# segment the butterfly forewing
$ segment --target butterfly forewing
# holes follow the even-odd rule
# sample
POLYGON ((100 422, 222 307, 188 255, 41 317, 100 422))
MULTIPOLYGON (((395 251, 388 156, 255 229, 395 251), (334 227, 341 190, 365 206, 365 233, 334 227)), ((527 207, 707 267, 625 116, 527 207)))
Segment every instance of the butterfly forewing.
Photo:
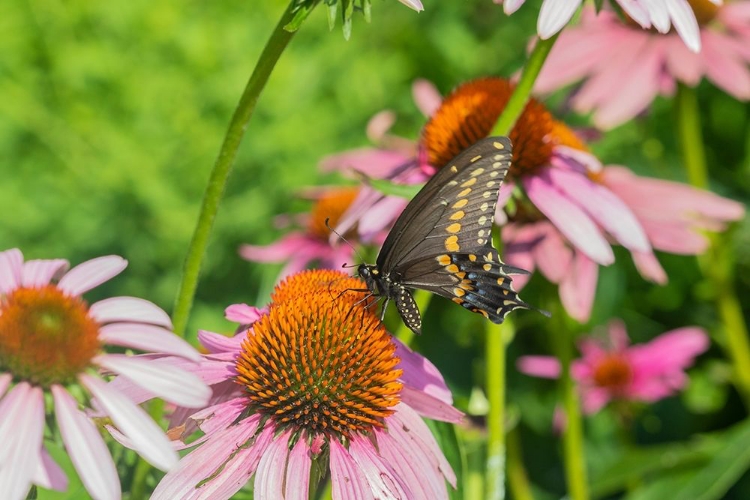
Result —
POLYGON ((510 165, 511 155, 510 139, 503 137, 491 137, 480 141, 459 155, 438 171, 408 205, 390 232, 383 245, 377 263, 380 269, 400 273, 428 255, 432 256, 446 252, 470 251, 481 247, 489 241, 499 189, 510 165))

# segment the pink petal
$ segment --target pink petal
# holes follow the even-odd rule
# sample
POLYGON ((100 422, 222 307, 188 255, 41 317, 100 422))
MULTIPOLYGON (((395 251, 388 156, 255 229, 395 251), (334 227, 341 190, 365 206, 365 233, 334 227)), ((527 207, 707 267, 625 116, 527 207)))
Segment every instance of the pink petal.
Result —
POLYGON ((620 242, 625 247, 635 251, 647 252, 651 249, 645 233, 637 219, 624 202, 606 188, 593 182, 583 175, 557 168, 552 168, 545 171, 556 188, 568 195, 569 199, 574 200, 591 215, 594 219, 620 242))
POLYGON ((329 441, 330 457, 330 467, 332 487, 332 496, 333 500, 347 500, 351 499, 364 500, 375 500, 375 497, 369 486, 364 474, 347 451, 337 440, 333 439, 329 441))
MULTIPOLYGON (((659 0, 646 0, 646 7, 649 12, 645 12, 647 20, 645 23, 637 20, 636 22, 645 28, 648 28, 648 22, 661 33, 668 33, 671 27, 671 22, 666 4, 659 0)), ((623 6, 622 0, 617 1, 623 6)), ((631 15, 634 19, 636 18, 631 15)), ((634 3, 633 0, 630 1, 634 3)))
POLYGON ((80 264, 72 269, 61 278, 58 284, 59 288, 71 295, 80 295, 111 279, 121 273, 127 266, 127 261, 119 256, 112 255, 93 259, 80 264))
POLYGON ((595 295, 598 276, 598 265, 581 252, 576 252, 573 260, 573 264, 570 274, 560 283, 559 292, 562 303, 569 315, 574 319, 582 323, 589 320, 595 295))
POLYGON ((387 177, 396 169, 413 160, 400 152, 396 151, 384 150, 372 148, 362 148, 335 155, 324 158, 320 163, 321 170, 326 173, 335 170, 345 171, 354 170, 363 173, 369 177, 380 179, 387 177))
POLYGON ((401 3, 414 10, 418 12, 420 12, 424 10, 424 8, 420 0, 399 0, 401 3))
POLYGON ((26 261, 23 266, 23 286, 32 288, 45 286, 49 284, 52 279, 61 277, 69 265, 68 260, 58 259, 53 260, 34 260, 26 261))
POLYGON ((696 327, 685 327, 661 334, 649 343, 637 345, 630 348, 631 359, 638 370, 646 370, 652 373, 662 373, 674 370, 682 370, 693 364, 695 357, 707 350, 710 344, 708 336, 703 329, 696 327))
POLYGON ((123 321, 128 321, 153 324, 164 327, 168 329, 172 329, 172 323, 170 317, 160 308, 151 302, 146 300, 134 297, 114 297, 94 303, 90 306, 89 315, 101 324, 123 321))
POLYGON ((251 325, 261 317, 266 311, 266 309, 262 309, 244 304, 234 304, 229 306, 225 310, 225 318, 230 321, 245 325, 251 325))
POLYGON ((225 352, 239 352, 243 342, 247 335, 244 331, 231 337, 203 330, 198 330, 198 339, 202 346, 212 353, 225 352))
POLYGON ((121 488, 116 468, 109 451, 97 428, 85 414, 78 409, 78 403, 62 386, 52 385, 51 389, 54 400, 56 420, 64 443, 73 464, 86 489, 94 498, 103 499, 121 499, 121 488))
POLYGON ((68 489, 68 479, 65 473, 62 469, 51 457, 43 446, 40 451, 40 459, 36 470, 32 479, 32 483, 48 489, 62 492, 68 489))
POLYGON ((289 233, 276 242, 269 245, 242 245, 239 250, 240 256, 247 260, 255 262, 282 262, 301 252, 309 252, 311 248, 317 249, 320 245, 320 241, 312 237, 302 233, 289 233))
POLYGON ((547 39, 562 29, 570 20, 580 5, 581 0, 544 0, 540 12, 537 22, 537 31, 541 39, 547 39))
POLYGON ((406 385, 402 387, 401 400, 423 416, 430 419, 456 423, 462 422, 463 418, 463 413, 459 410, 448 404, 422 391, 413 388, 410 386, 406 385))
POLYGON ((386 196, 371 206, 369 210, 360 217, 358 228, 363 240, 367 240, 373 238, 374 234, 382 230, 389 225, 401 214, 409 201, 401 198, 390 196, 386 196))
POLYGON ((1 401, 2 397, 9 386, 11 382, 13 377, 8 373, 0 373, 0 399, 1 401))
POLYGON ((666 20, 667 31, 669 27, 669 21, 667 16, 666 9, 659 9, 663 11, 663 15, 660 17, 657 12, 647 11, 638 0, 617 0, 617 2, 628 16, 634 21, 644 28, 650 28, 655 14, 658 21, 659 21, 662 26, 664 21, 666 20), (666 19, 661 18, 666 17, 666 19))
POLYGON ((181 356, 196 362, 201 360, 201 355, 186 341, 169 330, 156 326, 138 323, 114 323, 100 327, 99 338, 102 342, 111 345, 117 345, 151 352, 181 356))
POLYGON ((734 52, 732 44, 724 35, 705 30, 703 54, 708 78, 721 88, 739 100, 750 100, 750 72, 745 61, 734 52))
POLYGON ((299 478, 309 478, 312 462, 309 449, 304 439, 299 439, 289 454, 289 458, 286 475, 286 487, 284 493, 284 500, 309 500, 309 481, 303 480, 299 480, 299 478))
POLYGON ((0 481, 0 490, 7 499, 23 499, 29 490, 32 479, 39 465, 45 423, 44 400, 42 390, 22 381, 12 389, 0 402, 0 440, 3 444, 0 448, 0 481))
POLYGON ((9 293, 12 290, 20 286, 22 282, 23 262, 23 256, 20 250, 14 248, 6 251, 0 252, 0 295, 9 293))
POLYGON ((417 107, 425 117, 431 117, 440 106, 443 100, 443 97, 433 83, 425 79, 416 79, 412 85, 412 95, 417 107))
POLYGON ((389 419, 389 421, 395 421, 397 429, 393 432, 400 434, 402 442, 407 439, 414 446, 429 457, 429 459, 455 489, 457 479, 455 474, 432 433, 426 425, 418 413, 408 406, 404 404, 400 404, 395 407, 395 413, 389 419))
POLYGON ((612 128, 634 117, 642 111, 648 108, 660 91, 664 60, 663 45, 659 39, 649 38, 648 45, 643 50, 637 64, 629 68, 625 73, 620 75, 617 86, 610 89, 611 96, 602 100, 594 116, 595 123, 598 127, 606 129, 612 128))
POLYGON ((573 252, 563 239, 558 231, 550 223, 540 223, 545 233, 543 238, 532 250, 534 258, 540 270, 548 280, 554 283, 558 283, 570 272, 570 268, 572 264, 573 252))
POLYGON ((579 207, 556 189, 548 179, 538 176, 525 177, 523 183, 529 197, 539 210, 578 248, 600 264, 607 265, 614 261, 614 256, 611 248, 589 216, 579 207))
POLYGON ((594 414, 601 410, 610 400, 611 396, 609 392, 603 389, 596 387, 591 387, 581 391, 582 407, 585 414, 589 415, 594 414))
MULTIPOLYGON (((277 500, 283 498, 284 486, 284 481, 286 473, 287 459, 289 453, 288 446, 290 433, 287 431, 271 441, 268 447, 261 457, 255 476, 254 487, 254 499, 261 500, 277 500)), ((298 471, 295 471, 295 481, 306 482, 304 477, 296 475, 298 471)))
POLYGON ((350 441, 349 453, 364 474, 372 492, 376 498, 392 498, 396 499, 407 498, 412 498, 412 494, 397 472, 378 455, 371 441, 366 438, 355 436, 350 441))
POLYGON ((674 27, 677 32, 690 50, 697 53, 701 50, 701 43, 699 27, 694 13, 687 0, 665 0, 674 27))
POLYGON ((388 131, 392 127, 396 120, 396 116, 394 112, 389 110, 385 110, 380 112, 379 112, 370 119, 366 128, 366 134, 369 140, 374 143, 378 143, 383 140, 388 131))
POLYGON ((157 486, 151 497, 152 500, 191 500, 203 498, 210 498, 218 500, 228 499, 247 482, 254 472, 262 452, 272 436, 272 432, 263 432, 251 446, 245 446, 255 432, 256 427, 244 425, 243 421, 237 425, 228 427, 213 439, 206 442, 184 457, 174 469, 167 474, 157 486), (210 478, 211 479, 198 488, 199 484, 210 478), (225 488, 223 487, 226 482, 231 483, 225 488))
POLYGON ((190 408, 197 408, 205 406, 211 395, 211 389, 195 375, 183 369, 170 365, 154 362, 150 360, 131 356, 112 354, 98 356, 93 360, 95 364, 113 372, 131 379, 136 384, 148 389, 152 393, 171 403, 190 408))
POLYGON ((145 460, 161 470, 169 470, 177 463, 178 457, 164 433, 145 411, 132 403, 129 399, 117 392, 112 390, 102 381, 87 374, 80 374, 79 380, 92 394, 97 400, 98 405, 103 409, 120 431, 128 437, 133 443, 134 447, 145 460))
POLYGON ((668 281, 668 277, 653 252, 647 252, 643 253, 639 252, 633 252, 632 257, 637 268, 640 274, 645 278, 660 285, 665 285, 668 281))
POLYGON ((527 375, 543 378, 556 379, 560 377, 561 371, 561 365, 557 358, 546 356, 528 355, 519 357, 516 365, 519 371, 527 375))
POLYGON ((608 326, 608 333, 612 351, 617 352, 623 352, 628 348, 630 341, 625 325, 621 320, 612 320, 608 326))
POLYGON ((665 46, 664 50, 668 72, 682 82, 689 86, 696 86, 700 81, 704 71, 703 62, 703 58, 688 49, 680 39, 676 36, 669 35, 664 38, 663 42, 665 46))
POLYGON ((402 369, 403 373, 400 379, 402 382, 409 385, 415 389, 422 391, 440 400, 449 405, 453 402, 451 391, 446 385, 444 380, 438 369, 427 359, 419 354, 413 351, 399 340, 394 338, 396 346, 396 356, 401 360, 398 367, 402 369))

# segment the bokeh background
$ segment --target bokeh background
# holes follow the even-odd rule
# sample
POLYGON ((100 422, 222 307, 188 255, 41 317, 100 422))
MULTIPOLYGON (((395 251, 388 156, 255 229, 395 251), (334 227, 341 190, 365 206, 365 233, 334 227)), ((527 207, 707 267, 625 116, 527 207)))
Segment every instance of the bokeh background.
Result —
MULTIPOLYGON (((3 0, 0 11, 0 248, 20 247, 28 258, 64 257, 75 263, 103 254, 120 254, 131 262, 126 273, 92 293, 90 299, 117 293, 148 298, 171 312, 182 265, 208 175, 237 100, 265 41, 286 3, 278 0, 206 2, 163 0, 112 0, 107 2, 47 0, 3 0)), ((189 327, 230 332, 234 327, 223 319, 223 308, 232 303, 264 304, 282 266, 251 264, 237 257, 240 243, 267 244, 283 234, 273 221, 280 214, 305 211, 311 205, 298 194, 303 187, 346 182, 336 174, 320 174, 317 164, 323 156, 367 144, 364 127, 373 114, 388 107, 399 115, 393 132, 416 139, 424 120, 411 99, 411 83, 425 77, 445 93, 464 80, 487 75, 510 76, 522 66, 530 36, 534 33, 539 1, 530 3, 510 19, 489 0, 451 1, 425 0, 426 11, 416 14, 394 0, 374 0, 371 25, 356 15, 351 39, 345 42, 339 25, 330 32, 324 9, 317 9, 295 37, 273 73, 251 121, 217 219, 189 327)), ((641 409, 628 421, 608 410, 586 420, 589 465, 595 498, 663 498, 671 480, 710 460, 731 441, 725 431, 747 415, 730 381, 730 366, 723 356, 713 297, 722 291, 706 285, 695 258, 659 255, 671 281, 662 288, 640 279, 626 252, 618 252, 616 265, 602 270, 591 323, 573 328, 585 333, 615 317, 623 318, 635 343, 680 326, 701 325, 713 333, 713 348, 697 360, 688 389, 681 395, 641 409)), ((513 361, 521 354, 550 354, 556 328, 571 327, 563 317, 551 320, 524 311, 517 315, 518 334, 510 347, 508 399, 529 477, 539 498, 560 498, 565 492, 559 437, 552 428, 556 384, 519 375, 513 361)), ((442 370, 462 409, 472 414, 471 426, 461 431, 467 478, 482 473, 483 330, 480 317, 434 299, 424 332, 415 345, 442 370)), ((746 204, 750 199, 750 108, 705 83, 698 88, 713 191, 746 204)), ((641 175, 686 181, 676 145, 675 114, 671 101, 660 99, 647 115, 603 135, 591 147, 604 162, 627 165, 641 175)), ((746 218, 721 237, 719 257, 730 267, 747 319, 750 313, 750 226, 746 218)), ((740 457, 727 498, 750 498, 750 441, 740 457)), ((537 276, 524 293, 525 301, 550 306, 556 292, 537 276)), ((587 118, 568 114, 562 93, 547 101, 558 117, 585 128, 587 118)))

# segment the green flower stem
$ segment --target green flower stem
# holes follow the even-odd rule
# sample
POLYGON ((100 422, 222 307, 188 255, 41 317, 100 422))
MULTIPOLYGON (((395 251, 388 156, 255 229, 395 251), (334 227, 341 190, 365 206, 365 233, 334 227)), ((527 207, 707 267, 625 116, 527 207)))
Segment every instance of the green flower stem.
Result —
POLYGON ((538 76, 547 57, 558 37, 559 33, 546 40, 538 40, 527 61, 524 67, 519 81, 505 108, 492 131, 492 135, 497 135, 506 136, 509 134, 526 105, 530 97, 535 81, 538 76))
MULTIPOLYGON (((724 348, 733 365, 735 384, 742 396, 746 406, 750 409, 750 342, 748 338, 748 330, 736 292, 730 263, 735 261, 731 246, 725 243, 722 235, 711 235, 711 246, 706 253, 698 257, 699 264, 704 275, 711 283, 716 293, 715 299, 726 341, 724 348)), ((708 171, 701 129, 701 123, 697 95, 693 88, 679 84, 676 102, 682 155, 690 184, 696 187, 704 189, 708 188, 708 171)))
POLYGON ((508 432, 507 437, 507 470, 509 487, 515 500, 534 500, 529 480, 523 464, 522 449, 520 440, 519 429, 517 427, 508 432))
POLYGON ((553 338, 558 358, 561 364, 560 391, 566 420, 563 432, 563 445, 566 480, 569 493, 568 497, 572 500, 588 500, 589 496, 583 432, 583 424, 578 393, 574 382, 571 377, 570 369, 572 361, 574 340, 571 328, 565 325, 567 316, 562 307, 557 307, 555 313, 556 318, 553 338))
POLYGON ((505 460, 506 446, 505 441, 506 349, 507 339, 513 339, 515 329, 511 319, 507 318, 501 326, 489 322, 486 334, 486 390, 489 403, 489 412, 487 418, 488 441, 487 445, 486 482, 486 492, 485 499, 490 500, 500 500, 505 498, 505 460))
POLYGON ((292 1, 284 12, 270 37, 246 86, 230 122, 217 159, 211 172, 202 203, 198 219, 184 264, 182 277, 174 307, 173 320, 175 333, 184 336, 198 281, 201 265, 204 258, 213 223, 232 167, 235 161, 247 124, 253 113, 259 96, 277 62, 295 33, 283 29, 294 17, 293 7, 296 1, 292 1))

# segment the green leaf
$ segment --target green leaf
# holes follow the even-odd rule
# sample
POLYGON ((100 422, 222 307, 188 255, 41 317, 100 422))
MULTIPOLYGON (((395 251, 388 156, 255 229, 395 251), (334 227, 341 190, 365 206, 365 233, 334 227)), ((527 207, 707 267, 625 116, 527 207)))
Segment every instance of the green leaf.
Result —
POLYGON ((720 449, 707 464, 685 481, 671 498, 678 500, 719 500, 750 467, 750 420, 745 420, 727 433, 725 446, 720 449))
POLYGON ((352 17, 354 10, 354 0, 341 0, 342 4, 343 33, 345 40, 349 40, 351 36, 352 26, 352 17))
POLYGON ((371 1, 369 0, 362 0, 362 7, 364 18, 367 23, 371 23, 371 1))
POLYGON ((336 22, 336 18, 338 5, 338 0, 327 0, 327 13, 328 17, 329 31, 332 31, 335 26, 336 22))
POLYGON ((420 191, 423 186, 422 184, 409 185, 395 184, 387 180, 371 179, 367 179, 367 183, 376 190, 384 194, 408 199, 412 199, 420 191))

